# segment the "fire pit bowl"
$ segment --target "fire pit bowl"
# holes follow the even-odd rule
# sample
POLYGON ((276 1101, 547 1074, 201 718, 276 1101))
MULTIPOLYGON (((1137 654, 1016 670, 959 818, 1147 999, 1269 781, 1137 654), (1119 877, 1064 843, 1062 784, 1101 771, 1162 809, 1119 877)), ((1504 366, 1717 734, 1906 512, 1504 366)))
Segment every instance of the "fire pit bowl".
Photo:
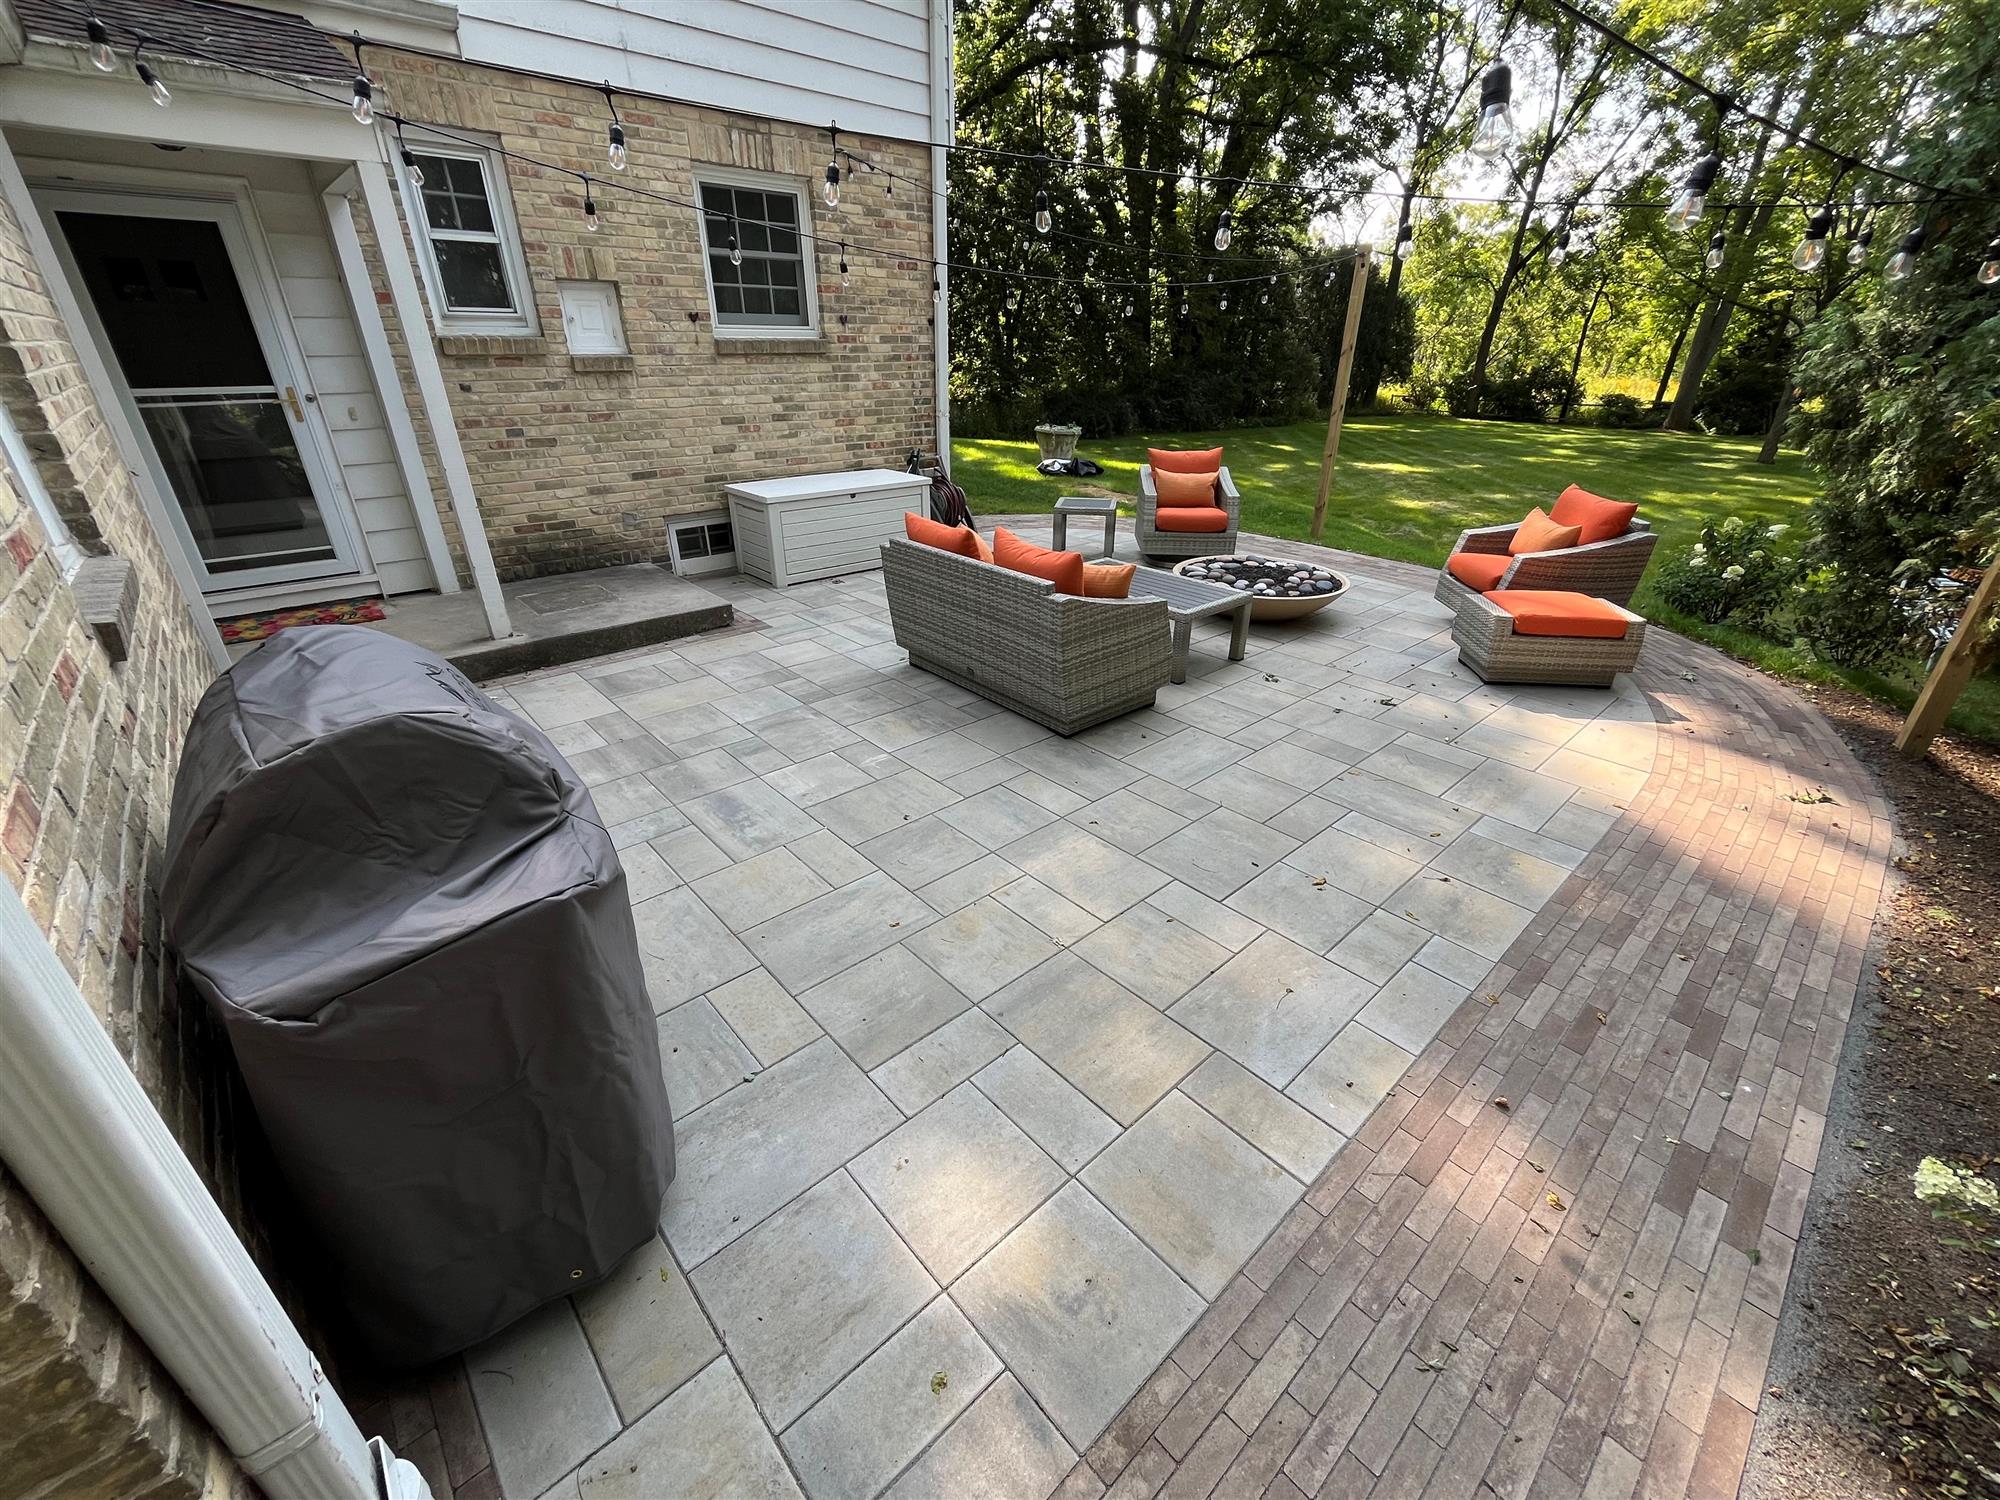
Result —
POLYGON ((1191 558, 1176 564, 1173 571, 1181 576, 1237 589, 1253 596, 1251 618, 1263 621, 1291 619, 1309 614, 1340 598, 1349 585, 1345 576, 1314 564, 1264 555, 1236 554, 1191 558))

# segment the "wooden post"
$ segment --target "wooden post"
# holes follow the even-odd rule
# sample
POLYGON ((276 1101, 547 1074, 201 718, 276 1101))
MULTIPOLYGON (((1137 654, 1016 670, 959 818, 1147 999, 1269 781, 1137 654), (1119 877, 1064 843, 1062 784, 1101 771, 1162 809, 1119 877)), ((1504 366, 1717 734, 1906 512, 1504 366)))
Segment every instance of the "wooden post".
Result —
POLYGON ((1948 713, 1971 678, 1978 654, 1974 643, 1980 624, 1990 610, 2000 605, 2000 555, 1995 558, 1976 587, 1955 632, 1930 673, 1895 741, 1897 751, 1912 758, 1921 758, 1943 726, 1948 713))
POLYGON ((1339 352, 1321 471, 1311 530, 1311 540, 1317 544, 1321 538, 1331 490, 1333 466, 1339 450, 1344 411, 1358 336, 1359 322, 1372 260, 1372 244, 1365 242, 1357 247, 1339 352))

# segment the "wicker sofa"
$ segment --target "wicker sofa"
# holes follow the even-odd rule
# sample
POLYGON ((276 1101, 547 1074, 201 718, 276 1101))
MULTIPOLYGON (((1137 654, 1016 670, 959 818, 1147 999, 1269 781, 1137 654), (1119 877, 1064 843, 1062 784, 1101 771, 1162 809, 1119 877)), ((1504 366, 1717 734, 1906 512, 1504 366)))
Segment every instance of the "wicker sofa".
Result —
POLYGON ((1157 523, 1158 497, 1151 465, 1140 465, 1140 484, 1135 535, 1139 551, 1143 556, 1180 558, 1230 554, 1236 550, 1240 520, 1241 498, 1225 465, 1217 474, 1215 505, 1227 514, 1227 527, 1221 531, 1201 532, 1162 529, 1157 523))
POLYGON ((1172 649, 1168 606, 1164 600, 1085 598, 1058 593, 1051 582, 912 541, 897 539, 881 544, 884 582, 895 639, 914 664, 1065 735, 1153 703, 1157 690, 1170 681, 1172 649))
MULTIPOLYGON (((1634 518, 1623 535, 1604 541, 1550 551, 1525 553, 1513 559, 1491 588, 1566 591, 1602 598, 1622 607, 1630 604, 1658 540, 1647 522, 1634 518)), ((1460 536, 1452 552, 1506 556, 1519 523, 1466 530, 1460 536)), ((1478 592, 1441 568, 1434 598, 1456 611, 1466 596, 1476 596, 1478 592)))

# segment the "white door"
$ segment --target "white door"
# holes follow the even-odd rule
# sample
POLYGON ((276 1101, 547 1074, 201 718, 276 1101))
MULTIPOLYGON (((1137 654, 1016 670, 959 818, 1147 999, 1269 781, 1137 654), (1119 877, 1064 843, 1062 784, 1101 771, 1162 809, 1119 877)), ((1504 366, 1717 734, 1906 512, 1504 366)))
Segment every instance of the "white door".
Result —
POLYGON ((334 480, 326 435, 274 323, 283 306, 259 273, 237 201, 64 188, 35 194, 131 422, 145 441, 155 482, 174 502, 175 523, 205 591, 215 593, 365 572, 357 529, 334 480))

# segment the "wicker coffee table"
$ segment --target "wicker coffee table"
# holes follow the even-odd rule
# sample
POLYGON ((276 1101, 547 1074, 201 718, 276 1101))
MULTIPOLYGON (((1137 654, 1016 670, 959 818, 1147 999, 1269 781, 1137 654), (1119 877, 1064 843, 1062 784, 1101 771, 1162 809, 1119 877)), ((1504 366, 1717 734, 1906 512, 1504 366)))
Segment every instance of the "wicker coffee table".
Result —
POLYGON ((1130 596, 1162 599, 1168 604, 1172 633, 1171 682, 1185 682, 1192 624, 1198 619, 1226 614, 1233 615, 1229 660, 1238 662, 1245 658, 1252 603, 1251 597, 1244 592, 1183 577, 1169 570, 1139 566, 1130 589, 1130 596))

